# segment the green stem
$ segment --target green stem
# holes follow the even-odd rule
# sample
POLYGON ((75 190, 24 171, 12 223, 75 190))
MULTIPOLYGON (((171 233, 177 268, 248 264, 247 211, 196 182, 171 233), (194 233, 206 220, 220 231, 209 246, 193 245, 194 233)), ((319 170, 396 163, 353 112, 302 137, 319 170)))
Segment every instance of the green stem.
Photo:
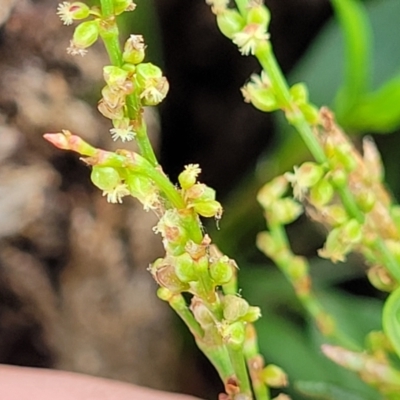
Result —
POLYGON ((283 110, 290 113, 293 116, 290 121, 296 128, 309 149, 314 158, 319 162, 322 163, 326 161, 326 157, 321 147, 312 130, 301 112, 294 108, 292 103, 288 85, 273 53, 270 42, 265 42, 261 45, 257 46, 256 56, 264 70, 266 71, 269 78, 278 102, 283 110))
POLYGON ((235 0, 236 5, 241 15, 245 18, 246 18, 247 14, 247 9, 249 5, 249 1, 247 0, 235 0))
POLYGON ((269 389, 265 383, 259 378, 259 373, 263 365, 256 365, 256 370, 252 369, 252 365, 257 361, 254 360, 262 360, 262 364, 264 362, 259 350, 256 331, 253 324, 248 324, 246 327, 246 336, 243 350, 247 363, 250 373, 251 380, 254 393, 257 400, 270 400, 270 396, 269 389))
MULTIPOLYGON (((138 145, 141 155, 145 158, 155 167, 158 165, 158 162, 152 146, 147 133, 147 128, 146 124, 142 115, 138 115, 137 120, 137 124, 135 128, 136 136, 136 141, 138 145)), ((128 109, 130 109, 130 105, 128 102, 128 109)))
POLYGON ((185 323, 194 337, 199 340, 204 336, 204 332, 200 325, 196 320, 191 312, 188 308, 185 300, 181 294, 177 294, 172 297, 169 301, 171 307, 180 317, 185 323))
POLYGON ((386 267, 393 277, 400 283, 400 270, 398 262, 394 256, 389 250, 382 238, 378 237, 375 242, 372 246, 374 251, 378 254, 377 259, 381 260, 382 264, 386 267))
POLYGON ((228 343, 226 346, 228 351, 231 362, 235 372, 235 374, 238 380, 240 391, 242 393, 251 396, 251 387, 245 360, 244 356, 243 349, 237 349, 236 346, 230 346, 228 343))
POLYGON ((196 340, 196 343, 199 348, 206 356, 215 368, 217 371, 221 379, 224 383, 235 374, 227 349, 225 345, 221 345, 209 344, 201 340, 196 340))
POLYGON ((106 18, 110 17, 114 15, 114 5, 113 0, 100 0, 102 16, 105 18, 106 18))

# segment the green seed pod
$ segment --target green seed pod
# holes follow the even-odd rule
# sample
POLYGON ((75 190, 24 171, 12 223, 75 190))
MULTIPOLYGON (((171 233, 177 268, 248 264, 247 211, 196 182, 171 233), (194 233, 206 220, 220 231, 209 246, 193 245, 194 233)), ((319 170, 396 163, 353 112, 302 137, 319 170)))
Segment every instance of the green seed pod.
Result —
POLYGON ((226 256, 222 256, 210 265, 209 269, 211 278, 217 286, 226 284, 226 283, 230 282, 234 275, 234 265, 232 265, 232 261, 226 256))
POLYGON ((308 102, 308 90, 307 86, 303 83, 298 83, 293 85, 290 89, 290 94, 292 98, 292 99, 297 105, 304 104, 308 102))
POLYGON ((322 207, 329 203, 332 199, 334 195, 334 189, 330 182, 326 179, 322 179, 311 188, 309 194, 309 199, 312 204, 317 207, 322 207))
POLYGON ((324 207, 321 211, 322 212, 327 223, 335 227, 343 225, 345 222, 349 220, 349 217, 343 206, 336 204, 333 205, 324 207))
POLYGON ((274 111, 280 108, 275 95, 271 87, 258 87, 250 82, 242 89, 242 93, 246 102, 251 103, 255 107, 261 111, 268 112, 274 111))
POLYGON ((148 81, 151 79, 157 79, 163 77, 162 72, 160 68, 151 63, 142 63, 136 66, 136 72, 135 76, 136 80, 137 83, 140 88, 145 89, 148 85, 148 81))
POLYGON ((376 203, 376 198, 375 193, 370 190, 366 190, 356 195, 356 200, 357 204, 361 210, 365 213, 367 213, 371 211, 374 207, 376 203))
POLYGON ((242 350, 245 340, 245 325, 242 321, 238 321, 223 327, 221 330, 221 334, 223 341, 233 349, 236 350, 242 350))
POLYGON ((126 81, 128 77, 128 71, 125 70, 121 68, 114 66, 107 66, 103 67, 103 76, 108 86, 111 90, 115 89, 119 89, 122 88, 126 81))
POLYGON ((296 168, 295 173, 296 180, 298 185, 303 188, 309 188, 315 185, 321 179, 325 172, 322 166, 314 162, 304 162, 300 167, 296 168))
POLYGON ((258 307, 254 306, 250 306, 247 312, 241 319, 241 320, 245 322, 252 323, 258 320, 261 316, 261 309, 258 307))
POLYGON ((90 14, 90 9, 85 3, 79 2, 73 2, 70 6, 69 10, 71 14, 71 16, 74 20, 78 20, 87 18, 90 14))
POLYGON ((190 204, 190 208, 191 207, 200 215, 207 218, 216 217, 214 218, 220 219, 222 215, 223 211, 223 209, 221 205, 218 201, 212 200, 210 201, 197 201, 190 204))
POLYGON ((166 264, 158 265, 154 266, 154 263, 151 269, 152 274, 157 283, 162 287, 167 288, 170 292, 175 293, 180 293, 187 290, 191 287, 187 283, 180 281, 177 275, 176 275, 174 266, 170 264, 166 264))
POLYGON ((336 187, 346 187, 348 182, 348 176, 346 172, 344 170, 340 169, 335 169, 337 170, 332 171, 329 176, 330 180, 334 185, 336 187))
POLYGON ((301 215, 303 211, 303 207, 298 202, 291 198, 285 198, 276 200, 271 206, 271 209, 268 215, 271 220, 280 224, 285 225, 290 223, 294 221, 301 215))
POLYGON ((94 185, 100 189, 104 191, 113 190, 121 181, 120 175, 117 170, 111 167, 107 167, 93 166, 91 174, 91 179, 94 185))
POLYGON ((97 40, 99 35, 99 27, 97 21, 86 21, 81 23, 76 27, 74 32, 72 41, 74 46, 79 49, 85 49, 89 47, 94 44, 97 40))
POLYGON ((249 310, 249 305, 247 301, 242 298, 235 295, 225 295, 222 301, 223 313, 224 319, 229 322, 233 322, 238 320, 244 316, 249 310))
POLYGON ((243 18, 240 13, 235 10, 231 9, 226 9, 222 12, 217 14, 216 18, 218 27, 223 35, 230 39, 232 39, 234 35, 242 30, 245 25, 245 22, 243 18))
POLYGON ((289 182, 285 176, 282 175, 275 178, 271 181, 264 185, 258 193, 257 198, 258 201, 264 209, 269 208, 275 201, 283 196, 287 191, 289 186, 289 182))
POLYGON ((264 368, 261 372, 261 377, 262 381, 266 383, 269 386, 274 388, 278 388, 287 386, 288 382, 287 374, 279 367, 275 365, 271 364, 270 364, 264 368))
POLYGON ((187 252, 176 257, 174 257, 173 261, 175 268, 176 274, 181 281, 187 283, 192 282, 198 280, 198 278, 194 264, 193 260, 187 252))
POLYGON ((266 30, 267 30, 271 19, 271 15, 269 10, 268 9, 268 8, 261 4, 257 4, 249 8, 246 18, 246 23, 249 24, 255 24, 260 25, 266 30))

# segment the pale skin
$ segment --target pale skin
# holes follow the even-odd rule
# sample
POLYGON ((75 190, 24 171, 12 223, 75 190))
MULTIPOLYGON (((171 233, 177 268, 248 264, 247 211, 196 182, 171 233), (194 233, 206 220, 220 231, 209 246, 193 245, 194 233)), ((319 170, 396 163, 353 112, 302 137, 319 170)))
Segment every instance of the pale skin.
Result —
POLYGON ((120 382, 68 372, 52 370, 10 366, 8 365, 0 365, 0 397, 9 400, 126 400, 196 400, 196 397, 158 391, 120 382))

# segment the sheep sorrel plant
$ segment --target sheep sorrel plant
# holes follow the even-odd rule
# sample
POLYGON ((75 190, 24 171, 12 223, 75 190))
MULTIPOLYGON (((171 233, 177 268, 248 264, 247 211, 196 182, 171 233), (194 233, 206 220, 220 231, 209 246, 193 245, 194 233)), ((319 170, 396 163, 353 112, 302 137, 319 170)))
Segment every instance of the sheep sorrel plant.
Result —
MULTIPOLYGON (((258 200, 265 211, 268 232, 259 233, 257 245, 281 270, 293 286, 296 294, 322 334, 322 351, 329 359, 355 372, 374 389, 375 397, 391 399, 400 399, 400 370, 398 366, 400 353, 400 324, 398 310, 400 306, 400 230, 399 209, 384 186, 379 154, 371 139, 364 139, 362 156, 335 122, 334 114, 326 108, 319 109, 309 102, 306 85, 302 84, 288 85, 275 59, 268 31, 270 13, 261 0, 235 0, 235 8, 226 0, 206 0, 215 15, 220 31, 237 45, 242 55, 253 55, 260 61, 262 73, 254 76, 242 89, 245 101, 262 111, 283 110, 288 122, 298 131, 316 161, 308 161, 268 183, 259 192, 258 200), (319 256, 336 262, 343 261, 350 252, 357 252, 365 258, 371 283, 379 289, 390 293, 383 310, 383 332, 371 332, 366 339, 365 347, 352 338, 324 307, 313 290, 307 260, 292 252, 284 226, 294 221, 305 208, 309 216, 324 225, 329 232, 319 256), (290 184, 293 189, 293 197, 287 194, 290 184)), ((131 35, 121 47, 116 16, 136 8, 132 0, 100 0, 99 6, 90 7, 82 2, 60 3, 58 14, 66 26, 83 19, 75 29, 68 51, 72 55, 84 55, 89 47, 102 38, 112 64, 102 67, 105 84, 98 106, 99 111, 113 123, 110 132, 114 140, 136 141, 139 151, 120 150, 113 152, 95 148, 67 130, 43 135, 58 148, 77 152, 91 169, 91 181, 102 191, 108 202, 121 203, 125 197, 132 196, 141 202, 145 210, 154 212, 159 220, 153 231, 161 235, 166 255, 150 265, 149 271, 159 285, 158 296, 172 307, 187 325, 199 347, 215 367, 224 383, 225 393, 219 395, 219 400, 267 400, 271 398, 270 387, 284 387, 287 382, 286 374, 276 364, 265 365, 258 348, 256 332, 252 324, 260 318, 260 308, 250 305, 238 292, 236 262, 218 250, 204 230, 200 217, 220 219, 223 211, 213 189, 197 180, 201 170, 197 164, 188 164, 178 178, 179 186, 175 185, 164 173, 158 162, 147 134, 143 107, 159 105, 168 93, 169 83, 160 68, 145 60, 146 46, 142 35, 131 35)), ((345 399, 362 399, 362 395, 322 382, 306 382, 298 388, 311 398, 345 399)), ((342 114, 346 115, 352 105, 349 99, 347 110, 342 106, 342 114)), ((336 7, 346 7, 342 1, 335 0, 336 7)), ((348 0, 352 7, 357 7, 358 2, 348 0)), ((275 399, 289 398, 284 393, 275 399)))

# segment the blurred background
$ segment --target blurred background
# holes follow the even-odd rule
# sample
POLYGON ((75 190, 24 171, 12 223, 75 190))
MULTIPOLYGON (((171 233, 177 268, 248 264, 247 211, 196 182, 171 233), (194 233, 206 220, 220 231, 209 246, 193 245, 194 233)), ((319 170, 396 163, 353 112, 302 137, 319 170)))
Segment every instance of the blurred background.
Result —
MULTIPOLYGON (((0 363, 64 369, 127 381, 160 389, 181 391, 214 400, 221 388, 218 378, 201 354, 197 352, 189 334, 165 304, 155 297, 156 286, 146 269, 153 260, 162 254, 160 239, 151 232, 157 218, 147 213, 132 199, 121 205, 110 205, 90 183, 89 170, 75 155, 53 149, 42 137, 43 133, 69 129, 95 145, 111 149, 119 147, 110 139, 108 121, 97 113, 96 106, 102 85, 101 67, 107 62, 101 43, 95 45, 84 58, 70 57, 65 51, 74 28, 62 26, 55 13, 58 2, 51 0, 0 0, 0 363)), ((170 83, 170 93, 160 108, 147 113, 150 134, 164 169, 174 182, 186 163, 200 163, 203 171, 201 180, 216 189, 226 211, 218 231, 213 223, 206 227, 219 247, 240 264, 240 285, 245 298, 262 307, 264 317, 258 325, 261 349, 267 360, 285 367, 291 378, 290 394, 296 399, 306 398, 292 384, 298 380, 329 380, 342 383, 374 399, 374 395, 354 377, 349 377, 322 357, 319 350, 321 339, 305 315, 285 280, 255 247, 255 235, 266 227, 254 196, 263 183, 310 156, 279 117, 261 113, 244 103, 239 89, 259 67, 252 57, 242 57, 235 46, 218 32, 214 18, 204 0, 137 0, 138 10, 121 20, 123 34, 143 33, 148 46, 147 60, 161 65, 170 83)), ((316 104, 337 107, 337 94, 342 84, 346 53, 340 28, 332 17, 333 12, 329 0, 265 0, 273 15, 270 31, 277 58, 291 82, 305 81, 310 85, 311 99, 316 104)), ((304 218, 288 228, 295 252, 310 257, 316 286, 327 308, 349 327, 350 334, 362 341, 366 331, 380 326, 381 295, 372 289, 365 278, 363 265, 357 257, 352 257, 344 264, 333 266, 316 258, 316 250, 323 244, 323 232, 304 218)), ((374 39, 370 79, 372 88, 377 88, 398 73, 400 57, 396 20, 400 5, 397 0, 366 0, 374 39)), ((399 194, 397 140, 398 121, 383 128, 360 123, 364 118, 350 113, 339 121, 353 134, 374 134, 383 157, 390 187, 395 195, 399 194)))

